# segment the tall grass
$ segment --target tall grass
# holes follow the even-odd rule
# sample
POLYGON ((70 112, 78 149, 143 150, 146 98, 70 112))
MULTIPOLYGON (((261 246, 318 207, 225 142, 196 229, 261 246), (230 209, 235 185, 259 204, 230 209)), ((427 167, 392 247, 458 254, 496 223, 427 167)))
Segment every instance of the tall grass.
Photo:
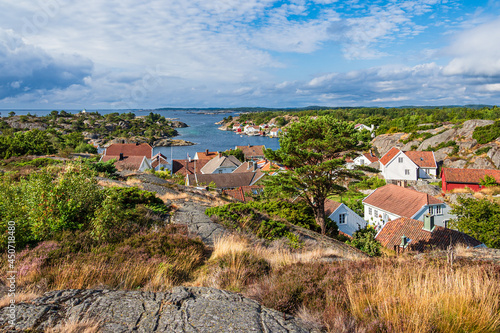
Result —
POLYGON ((368 322, 375 320, 381 322, 386 329, 391 332, 497 332, 500 327, 500 314, 499 310, 500 290, 500 283, 497 276, 492 276, 490 271, 477 267, 459 267, 454 270, 443 267, 424 266, 416 267, 410 263, 404 263, 389 269, 378 268, 367 272, 363 277, 348 275, 346 283, 352 315, 359 321, 368 322))

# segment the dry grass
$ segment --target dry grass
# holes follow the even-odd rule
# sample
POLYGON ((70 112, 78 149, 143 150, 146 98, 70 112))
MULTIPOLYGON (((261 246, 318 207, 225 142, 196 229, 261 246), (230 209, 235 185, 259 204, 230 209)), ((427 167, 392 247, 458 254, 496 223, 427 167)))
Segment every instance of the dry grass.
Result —
POLYGON ((98 333, 100 330, 100 324, 93 320, 84 320, 80 321, 66 321, 62 324, 52 328, 47 328, 43 333, 98 333))
POLYGON ((485 187, 480 190, 480 193, 485 195, 490 196, 495 195, 500 193, 500 186, 492 186, 490 187, 485 187))
POLYGON ((476 193, 473 190, 467 187, 463 188, 456 188, 451 190, 450 193, 458 193, 456 194, 464 193, 462 194, 469 193, 476 193))
POLYGON ((121 183, 116 182, 112 181, 100 180, 96 183, 98 183, 98 185, 105 187, 125 187, 125 185, 121 183))
POLYGON ((410 265, 401 264, 391 269, 377 269, 366 273, 364 278, 349 276, 346 283, 353 316, 362 322, 380 321, 389 331, 396 332, 497 332, 500 327, 500 282, 486 271, 478 268, 458 268, 454 270, 429 266, 421 267, 417 270, 410 265))
MULTIPOLYGON (((14 300, 15 300, 15 304, 21 303, 24 302, 28 302, 32 300, 41 296, 41 294, 30 292, 26 292, 28 293, 16 293, 14 300)), ((4 307, 10 304, 11 298, 7 295, 6 295, 0 299, 0 308, 4 307)))
POLYGON ((171 194, 173 193, 167 193, 163 195, 162 195, 158 197, 164 201, 170 200, 171 201, 184 200, 188 200, 193 199, 190 195, 184 192, 180 193, 171 194))
POLYGON ((131 186, 137 186, 143 183, 142 182, 142 181, 136 178, 130 177, 124 182, 128 185, 131 186))

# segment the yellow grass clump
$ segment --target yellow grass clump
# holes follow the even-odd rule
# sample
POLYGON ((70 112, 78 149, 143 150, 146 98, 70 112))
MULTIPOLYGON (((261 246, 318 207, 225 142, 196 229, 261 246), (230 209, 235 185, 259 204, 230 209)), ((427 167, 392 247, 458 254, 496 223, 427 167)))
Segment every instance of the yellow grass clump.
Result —
POLYGON ((93 320, 83 320, 79 321, 66 321, 62 324, 55 327, 45 329, 44 333, 98 333, 100 330, 100 324, 93 320))
MULTIPOLYGON (((15 304, 21 303, 24 302, 28 302, 36 298, 41 296, 41 294, 30 292, 22 292, 20 293, 16 293, 14 298, 15 304)), ((4 307, 9 305, 11 301, 11 297, 8 295, 6 295, 0 299, 0 308, 4 307)))
POLYGON ((352 314, 361 322, 377 320, 383 323, 391 332, 497 332, 500 327, 500 281, 492 277, 485 271, 478 268, 473 269, 461 268, 454 270, 429 266, 411 270, 409 265, 401 265, 392 269, 377 269, 367 273, 362 279, 350 277, 346 284, 351 306, 352 314))

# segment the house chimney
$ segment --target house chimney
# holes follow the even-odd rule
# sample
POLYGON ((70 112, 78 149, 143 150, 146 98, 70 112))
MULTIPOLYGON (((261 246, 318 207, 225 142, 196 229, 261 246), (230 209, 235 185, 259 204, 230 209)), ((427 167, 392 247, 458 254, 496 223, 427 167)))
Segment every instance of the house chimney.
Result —
POLYGON ((136 146, 140 145, 139 144, 139 142, 136 142, 136 146))
POLYGON ((407 245, 407 237, 404 235, 402 235, 401 238, 401 242, 400 247, 405 248, 407 245))
POLYGON ((432 232, 435 226, 434 223, 434 216, 430 214, 425 214, 424 217, 424 225, 423 230, 427 231, 432 232))
POLYGON ((218 158, 220 159, 222 157, 222 153, 220 152, 218 152, 218 158))
POLYGON ((124 158, 123 153, 120 153, 119 158, 119 159, 121 162, 124 158))
POLYGON ((209 153, 209 149, 206 149, 205 154, 206 152, 207 157, 209 153))

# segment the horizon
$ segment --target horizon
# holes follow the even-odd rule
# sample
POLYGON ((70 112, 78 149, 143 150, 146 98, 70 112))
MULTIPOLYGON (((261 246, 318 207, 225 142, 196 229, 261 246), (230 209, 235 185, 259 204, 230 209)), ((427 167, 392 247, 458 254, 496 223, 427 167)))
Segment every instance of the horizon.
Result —
POLYGON ((127 0, 116 3, 73 3, 66 0, 49 0, 28 6, 17 1, 6 0, 6 9, 0 15, 0 109, 159 109, 231 109, 242 105, 277 109, 300 108, 316 105, 336 105, 326 107, 379 107, 471 105, 498 105, 500 98, 500 45, 494 41, 500 39, 500 3, 488 0, 413 0, 409 1, 309 0, 236 0, 208 2, 201 0, 147 0, 140 4, 127 0))

